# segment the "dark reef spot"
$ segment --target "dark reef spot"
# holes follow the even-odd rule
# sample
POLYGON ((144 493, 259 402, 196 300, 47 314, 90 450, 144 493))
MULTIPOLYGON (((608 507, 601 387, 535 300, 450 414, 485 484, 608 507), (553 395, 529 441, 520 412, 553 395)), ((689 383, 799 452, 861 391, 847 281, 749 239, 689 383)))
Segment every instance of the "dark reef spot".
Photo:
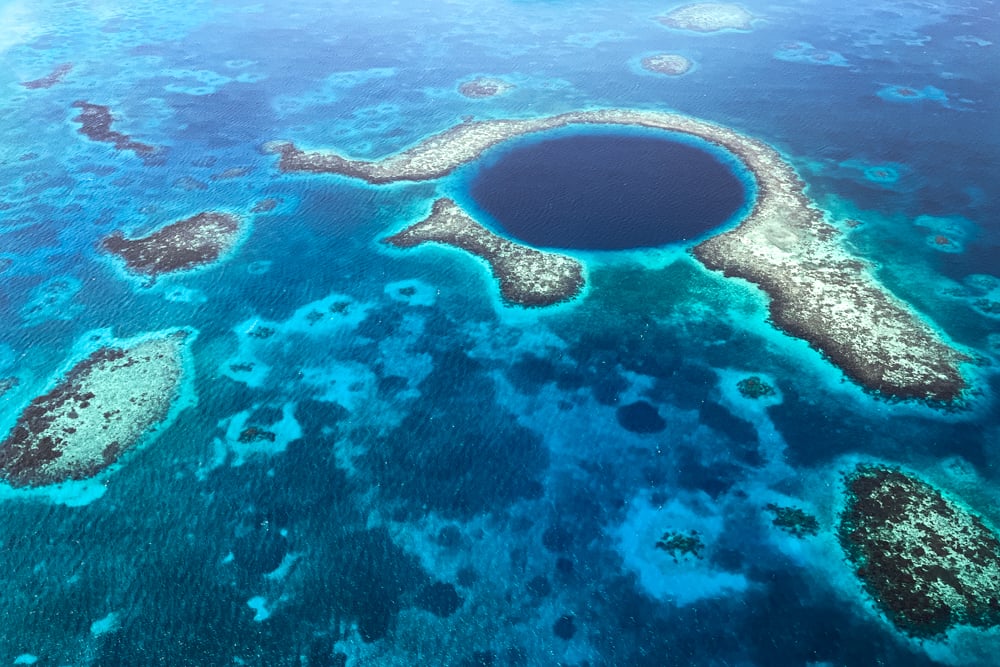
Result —
POLYGON ((461 544, 462 536, 460 529, 455 524, 449 524, 442 527, 437 534, 436 539, 437 544, 447 549, 453 549, 457 547, 461 544))
POLYGON ((655 406, 645 401, 637 401, 618 408, 616 415, 619 423, 625 429, 634 433, 647 434, 662 432, 666 427, 666 422, 660 415, 655 406))
POLYGON ((470 588, 478 581, 479 577, 475 569, 469 566, 464 566, 457 571, 456 576, 456 583, 461 586, 466 588, 470 588))
POLYGON ((418 594, 415 601, 418 607, 441 618, 449 617, 462 605, 463 601, 456 591, 454 585, 450 583, 437 582, 426 586, 418 594))
POLYGON ((547 528, 543 533, 542 540, 544 547, 551 552, 557 553, 567 551, 571 549, 573 542, 573 535, 569 530, 559 525, 554 525, 547 528))
POLYGON ((574 565, 572 560, 564 557, 561 557, 556 560, 556 571, 560 574, 566 576, 574 574, 574 565))
POLYGON ((563 615, 553 624, 553 631, 556 636, 567 641, 573 638, 576 633, 576 627, 574 617, 571 615, 563 615))
POLYGON ((543 598, 548 596, 552 590, 551 584, 547 577, 539 575, 530 580, 526 586, 527 591, 534 597, 543 598))

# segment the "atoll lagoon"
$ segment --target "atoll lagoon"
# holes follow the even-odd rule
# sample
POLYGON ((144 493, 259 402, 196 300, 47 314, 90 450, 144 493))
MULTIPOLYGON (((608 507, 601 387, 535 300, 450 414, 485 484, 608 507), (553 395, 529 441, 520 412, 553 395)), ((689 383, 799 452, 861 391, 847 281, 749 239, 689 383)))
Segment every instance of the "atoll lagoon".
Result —
POLYGON ((118 2, 11 0, 0 4, 0 392, 0 665, 104 666, 447 667, 995 667, 1000 650, 1000 152, 996 9, 986 0, 773 3, 676 1, 272 2, 213 0, 118 2))

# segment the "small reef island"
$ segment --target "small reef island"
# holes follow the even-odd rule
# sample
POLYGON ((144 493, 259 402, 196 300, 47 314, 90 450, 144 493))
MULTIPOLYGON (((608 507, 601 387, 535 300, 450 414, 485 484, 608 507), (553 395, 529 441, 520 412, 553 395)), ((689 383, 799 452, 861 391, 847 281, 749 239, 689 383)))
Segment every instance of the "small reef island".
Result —
POLYGON ((642 68, 650 72, 662 74, 669 76, 679 76, 685 74, 692 68, 693 64, 688 58, 678 54, 660 54, 646 57, 641 60, 641 64, 642 68))
POLYGON ((485 260, 490 266, 499 283, 502 297, 507 303, 530 307, 547 306, 574 298, 584 286, 583 269, 581 263, 571 257, 527 247, 494 234, 472 218, 451 199, 441 198, 434 202, 430 216, 385 239, 385 243, 401 248, 408 248, 426 242, 437 242, 464 250, 485 260))
POLYGON ((141 443, 152 429, 168 418, 171 408, 179 396, 184 379, 184 357, 192 332, 181 330, 145 336, 130 344, 102 346, 77 363, 47 392, 34 398, 21 413, 11 431, 0 446, 0 479, 13 487, 38 487, 91 478, 114 463, 124 454, 141 443))
POLYGON ((488 77, 479 77, 475 79, 461 83, 458 89, 460 94, 471 99, 483 99, 492 97, 506 93, 513 89, 514 85, 508 82, 498 78, 488 77))
POLYGON ((203 212, 191 217, 169 224, 146 236, 132 239, 127 238, 118 230, 103 239, 99 245, 102 249, 121 258, 129 272, 147 277, 153 282, 161 275, 197 269, 214 263, 237 245, 243 233, 243 224, 238 216, 217 212, 203 212))
POLYGON ((658 18, 659 22, 668 27, 675 29, 706 33, 724 30, 750 30, 754 16, 738 4, 722 3, 696 3, 679 7, 658 18))
MULTIPOLYGON (((269 142, 263 149, 280 157, 278 167, 285 172, 331 173, 354 177, 374 184, 437 179, 478 158, 485 150, 515 137, 573 125, 626 126, 694 135, 728 151, 748 169, 757 184, 752 210, 736 227, 704 240, 691 251, 706 268, 754 283, 770 296, 770 314, 775 325, 792 335, 806 340, 864 388, 888 397, 946 403, 958 400, 967 386, 958 366, 969 359, 945 341, 938 332, 878 282, 869 266, 852 255, 839 243, 838 232, 804 194, 804 185, 790 165, 771 146, 722 126, 673 113, 603 108, 528 119, 505 119, 464 122, 403 151, 376 161, 354 160, 326 151, 305 151, 288 142, 269 142)), ((522 251, 514 261, 536 261, 540 255, 522 251)))
POLYGON ((888 466, 862 464, 846 476, 846 501, 839 528, 840 541, 856 573, 879 607, 900 631, 915 638, 939 637, 955 625, 968 625, 984 629, 1000 625, 1000 540, 981 518, 946 498, 934 487, 910 474, 888 466))

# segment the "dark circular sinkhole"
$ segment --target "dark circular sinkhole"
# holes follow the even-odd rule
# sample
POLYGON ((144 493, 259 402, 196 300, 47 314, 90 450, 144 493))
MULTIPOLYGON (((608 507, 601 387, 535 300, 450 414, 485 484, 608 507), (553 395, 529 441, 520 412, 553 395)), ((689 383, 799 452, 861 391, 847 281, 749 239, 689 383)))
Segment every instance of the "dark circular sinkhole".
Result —
POLYGON ((469 182, 469 194, 479 209, 494 219, 501 232, 532 246, 551 248, 605 250, 654 247, 696 239, 732 219, 747 208, 749 190, 743 168, 731 157, 701 139, 669 133, 634 133, 610 131, 551 136, 521 141, 481 162, 469 182))

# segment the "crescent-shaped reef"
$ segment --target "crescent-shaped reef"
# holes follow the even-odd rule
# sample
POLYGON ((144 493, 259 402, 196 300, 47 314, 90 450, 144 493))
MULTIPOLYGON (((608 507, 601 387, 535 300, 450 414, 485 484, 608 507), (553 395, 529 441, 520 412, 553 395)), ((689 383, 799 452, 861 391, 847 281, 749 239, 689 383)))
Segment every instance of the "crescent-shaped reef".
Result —
POLYGON ((490 266, 499 283, 502 297, 507 303, 529 307, 547 306, 574 298, 584 286, 583 267, 579 261, 564 255, 536 250, 494 234, 471 217, 451 199, 442 198, 435 201, 430 216, 386 239, 386 243, 401 248, 408 248, 426 242, 435 242, 462 249, 485 260, 490 266))
MULTIPOLYGON (((970 359, 948 343, 937 330, 878 282, 870 266, 849 253, 838 239, 839 233, 804 193, 804 185, 794 170, 773 147, 726 127, 678 114, 640 110, 602 109, 526 119, 502 119, 462 123, 403 151, 375 161, 354 160, 328 151, 305 151, 288 142, 269 142, 263 150, 280 155, 278 166, 282 171, 339 174, 376 184, 437 179, 476 159, 488 149, 512 138, 573 125, 619 125, 695 135, 724 149, 740 160, 756 180, 756 197, 751 211, 738 225, 697 244, 691 252, 707 268, 754 283, 769 295, 772 323, 791 335, 804 339, 866 389, 892 398, 950 402, 960 398, 967 385, 958 366, 970 359)), ((531 261, 535 256, 526 252, 521 259, 531 261)))

